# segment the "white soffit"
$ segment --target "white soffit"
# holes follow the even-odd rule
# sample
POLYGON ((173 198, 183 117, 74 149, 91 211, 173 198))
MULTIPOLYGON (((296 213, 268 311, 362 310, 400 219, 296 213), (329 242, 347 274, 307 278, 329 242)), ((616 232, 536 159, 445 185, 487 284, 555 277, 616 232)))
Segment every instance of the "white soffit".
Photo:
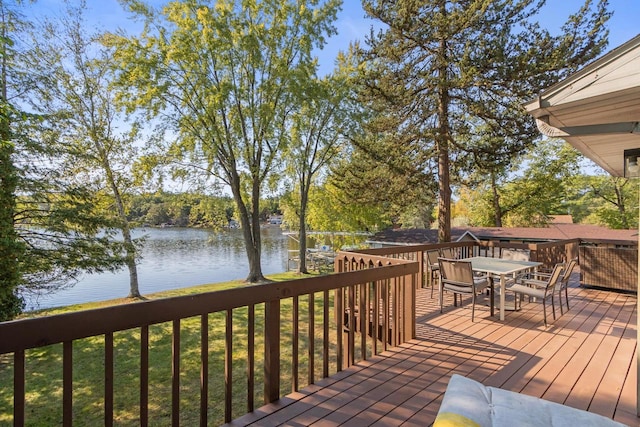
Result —
POLYGON ((527 103, 525 107, 530 114, 535 117, 539 128, 544 135, 565 138, 569 143, 612 175, 623 176, 623 151, 627 149, 640 148, 640 34, 636 37, 553 86, 543 91, 537 99, 527 103))

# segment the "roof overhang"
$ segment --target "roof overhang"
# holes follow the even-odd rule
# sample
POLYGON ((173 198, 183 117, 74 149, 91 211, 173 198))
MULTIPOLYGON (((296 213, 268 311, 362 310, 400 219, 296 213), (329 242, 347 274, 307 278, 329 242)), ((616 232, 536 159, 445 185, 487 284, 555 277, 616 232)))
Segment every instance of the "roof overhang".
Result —
POLYGON ((636 37, 555 85, 543 91, 538 98, 526 104, 525 108, 536 120, 538 128, 544 135, 563 138, 573 146, 613 176, 623 176, 624 172, 623 154, 625 150, 640 148, 640 34, 636 37))

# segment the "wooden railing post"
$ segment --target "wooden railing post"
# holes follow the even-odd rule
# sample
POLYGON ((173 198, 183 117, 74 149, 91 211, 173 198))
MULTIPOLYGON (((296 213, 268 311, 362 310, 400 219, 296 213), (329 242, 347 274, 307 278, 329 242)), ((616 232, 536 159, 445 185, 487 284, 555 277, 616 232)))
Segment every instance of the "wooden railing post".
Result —
POLYGON ((403 291, 403 309, 402 313, 404 326, 403 329, 403 342, 405 342, 416 337, 415 317, 416 313, 416 288, 417 284, 421 283, 422 279, 414 274, 404 277, 405 285, 403 291))
POLYGON ((280 395, 280 300, 265 302, 265 361, 264 366, 265 372, 264 387, 264 395, 265 403, 270 403, 279 399, 280 395))
POLYGON ((345 349, 344 340, 344 331, 345 327, 344 320, 345 316, 344 303, 344 293, 342 288, 337 288, 335 291, 334 297, 335 317, 337 329, 336 349, 337 361, 337 370, 338 372, 342 371, 345 365, 345 356, 344 347, 345 349))
POLYGON ((178 427, 180 424, 180 375, 181 355, 180 351, 181 335, 181 323, 180 319, 177 319, 172 322, 172 380, 171 378, 172 386, 172 398, 171 421, 172 427, 178 427))
POLYGON ((14 353, 14 426, 20 427, 24 426, 25 418, 25 350, 19 350, 14 353))
POLYGON ((416 253, 417 259, 415 260, 419 262, 419 276, 417 276, 421 279, 415 283, 416 288, 417 287, 425 287, 426 283, 426 273, 427 269, 425 267, 426 262, 425 257, 425 251, 421 250, 416 253))
POLYGON ((73 420, 73 410, 72 406, 73 398, 73 341, 64 341, 63 344, 63 418, 62 422, 63 426, 72 426, 73 420))

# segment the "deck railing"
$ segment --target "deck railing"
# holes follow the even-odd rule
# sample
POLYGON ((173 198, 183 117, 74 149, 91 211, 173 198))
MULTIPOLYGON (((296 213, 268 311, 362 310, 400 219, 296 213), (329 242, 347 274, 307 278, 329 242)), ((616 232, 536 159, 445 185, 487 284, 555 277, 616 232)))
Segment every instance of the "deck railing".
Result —
POLYGON ((549 265, 572 258, 577 251, 578 240, 538 244, 517 244, 505 242, 463 242, 370 249, 356 252, 339 252, 335 260, 335 274, 224 290, 195 295, 140 302, 59 315, 0 323, 0 380, 0 424, 3 412, 12 411, 14 426, 23 426, 40 407, 47 407, 56 423, 72 426, 75 419, 84 418, 86 406, 102 405, 100 424, 111 426, 115 421, 126 420, 142 426, 153 425, 159 419, 170 419, 172 425, 219 424, 254 410, 256 401, 273 402, 283 395, 335 373, 348 366, 415 337, 415 288, 424 285, 426 267, 425 250, 451 246, 460 257, 479 255, 498 256, 502 247, 528 249, 533 259, 549 265), (51 374, 38 369, 43 358, 51 360, 44 369, 60 370, 60 378, 36 393, 29 387, 35 378, 51 374), (99 352, 101 359, 98 367, 86 368, 86 353, 99 352), (74 405, 81 397, 75 389, 81 386, 84 394, 100 397, 74 405), (12 373, 13 388, 6 379, 8 370, 12 373), (159 373, 163 368, 168 372, 164 378, 159 373))
POLYGON ((123 420, 144 426, 170 419, 173 426, 221 424, 254 409, 256 397, 271 402, 321 377, 326 377, 357 361, 414 337, 415 288, 419 272, 419 263, 379 256, 340 253, 336 263, 337 274, 237 288, 194 295, 147 301, 59 315, 0 323, 0 373, 5 380, 13 374, 13 386, 7 381, 0 388, 0 415, 12 412, 14 426, 21 426, 34 421, 30 417, 44 405, 41 399, 55 400, 44 418, 70 427, 79 417, 85 421, 87 407, 102 406, 97 423, 109 426, 123 420), (37 370, 44 357, 53 364, 53 371, 61 371, 61 381, 53 380, 35 394, 29 384, 52 373, 37 370), (87 353, 100 353, 99 363, 86 364, 87 353), (93 395, 93 401, 77 404, 78 399, 86 399, 93 395), (159 379, 164 368, 168 371, 164 381, 159 379), (186 372, 196 368, 200 373, 186 372))
POLYGON ((542 262, 544 267, 552 268, 555 263, 565 262, 578 256, 579 239, 569 239, 569 240, 535 243, 526 243, 495 241, 468 241, 431 244, 422 244, 398 246, 389 246, 362 250, 358 250, 358 254, 367 254, 388 257, 396 259, 420 260, 420 276, 423 280, 417 285, 422 287, 426 282, 427 263, 426 256, 426 251, 436 249, 452 248, 457 258, 465 258, 475 256, 500 257, 501 249, 514 249, 525 250, 529 252, 530 260, 542 262))

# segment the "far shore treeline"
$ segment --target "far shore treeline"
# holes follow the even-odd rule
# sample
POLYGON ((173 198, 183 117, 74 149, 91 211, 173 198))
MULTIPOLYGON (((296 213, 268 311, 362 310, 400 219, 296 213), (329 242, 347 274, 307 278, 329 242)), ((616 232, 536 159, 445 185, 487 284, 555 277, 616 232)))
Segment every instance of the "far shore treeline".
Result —
MULTIPOLYGON (((149 194, 135 195, 131 197, 127 218, 133 226, 168 226, 204 228, 218 230, 232 226, 236 226, 235 207, 233 200, 230 196, 216 196, 193 193, 177 193, 160 192, 149 194)), ((268 199, 261 202, 260 218, 261 222, 266 222, 273 215, 281 215, 277 199, 268 199)))

